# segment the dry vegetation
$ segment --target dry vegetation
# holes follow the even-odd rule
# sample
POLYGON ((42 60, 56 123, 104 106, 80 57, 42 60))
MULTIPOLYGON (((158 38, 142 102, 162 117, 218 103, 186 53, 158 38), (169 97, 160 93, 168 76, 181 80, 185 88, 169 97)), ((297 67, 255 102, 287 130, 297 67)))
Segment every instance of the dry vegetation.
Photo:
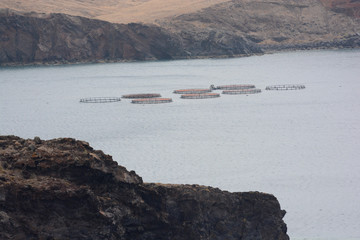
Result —
POLYGON ((0 8, 8 8, 20 11, 31 12, 31 11, 49 13, 54 12, 99 19, 117 23, 123 23, 138 22, 151 23, 158 19, 171 16, 177 16, 183 14, 197 11, 215 4, 230 1, 228 0, 153 0, 60 0, 20 0, 16 1, 12 0, 0 0, 0 8))

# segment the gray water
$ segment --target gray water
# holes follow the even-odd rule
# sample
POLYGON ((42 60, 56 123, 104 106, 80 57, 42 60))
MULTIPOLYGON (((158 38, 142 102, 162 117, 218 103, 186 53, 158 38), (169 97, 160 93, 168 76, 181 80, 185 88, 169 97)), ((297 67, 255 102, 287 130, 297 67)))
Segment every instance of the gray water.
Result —
POLYGON ((259 191, 274 194, 287 212, 285 219, 291 239, 360 239, 359 219, 360 215, 360 126, 360 50, 355 50, 337 51, 316 51, 285 53, 234 59, 187 60, 160 62, 92 64, 84 65, 0 68, 0 134, 32 138, 39 135, 42 139, 70 137, 87 141, 96 149, 100 149, 129 170, 135 170, 146 182, 185 183, 208 185, 230 191, 259 191), (176 89, 193 88, 207 88, 212 84, 216 85, 235 84, 253 84, 264 91, 260 94, 250 95, 223 95, 216 99, 186 100, 171 92, 176 89), (118 103, 98 104, 78 103, 81 97, 116 97, 132 93, 160 93, 164 97, 173 97, 173 103, 153 105, 136 105, 125 99, 118 103), (295 91, 265 91, 266 86, 276 84, 303 84, 307 89, 295 91))

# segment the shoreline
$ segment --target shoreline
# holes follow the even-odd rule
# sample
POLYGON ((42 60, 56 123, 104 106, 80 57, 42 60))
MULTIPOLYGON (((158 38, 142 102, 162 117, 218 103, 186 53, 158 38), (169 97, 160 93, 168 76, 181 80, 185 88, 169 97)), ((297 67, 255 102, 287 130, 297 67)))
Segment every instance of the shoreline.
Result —
POLYGON ((117 63, 151 62, 166 61, 186 60, 207 59, 222 59, 239 58, 257 56, 262 56, 270 54, 282 53, 291 52, 310 51, 323 50, 340 50, 349 49, 347 50, 355 49, 353 50, 360 49, 360 46, 356 47, 314 47, 309 46, 302 48, 298 48, 294 47, 273 49, 274 50, 268 50, 262 53, 245 54, 225 55, 198 56, 176 57, 172 59, 158 59, 152 58, 141 60, 114 59, 89 60, 79 61, 58 61, 42 62, 20 63, 0 63, 0 68, 6 67, 10 68, 25 67, 50 66, 64 66, 73 65, 94 64, 117 63))

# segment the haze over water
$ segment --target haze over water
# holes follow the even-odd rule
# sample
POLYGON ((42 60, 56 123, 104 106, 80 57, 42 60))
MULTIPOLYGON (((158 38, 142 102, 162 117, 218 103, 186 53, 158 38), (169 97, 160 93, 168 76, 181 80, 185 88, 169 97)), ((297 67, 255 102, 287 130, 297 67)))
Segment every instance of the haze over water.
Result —
POLYGON ((234 59, 184 60, 180 61, 97 64, 60 66, 0 68, 0 134, 32 138, 37 135, 43 139, 67 137, 88 141, 93 148, 102 150, 129 170, 134 170, 147 182, 203 184, 231 191, 259 191, 274 194, 287 212, 285 219, 290 239, 360 239, 359 217, 360 213, 360 126, 360 50, 343 50, 339 51, 316 51, 285 53, 234 59), (237 84, 254 84, 263 90, 262 94, 248 95, 223 95, 215 99, 187 100, 171 92, 176 89, 193 88, 207 88, 212 84, 216 85, 237 84), (132 93, 161 93, 163 97, 173 97, 173 103, 153 105, 136 105, 125 99, 118 103, 98 104, 87 104, 79 103, 80 98, 118 96, 132 93), (306 90, 290 91, 265 91, 266 86, 277 84, 302 84, 306 86, 306 90))

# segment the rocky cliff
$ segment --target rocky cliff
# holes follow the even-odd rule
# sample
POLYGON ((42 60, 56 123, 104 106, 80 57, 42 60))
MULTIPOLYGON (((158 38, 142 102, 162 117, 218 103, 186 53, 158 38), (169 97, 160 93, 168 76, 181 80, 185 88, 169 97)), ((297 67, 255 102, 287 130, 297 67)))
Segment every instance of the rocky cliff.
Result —
POLYGON ((177 35, 186 42, 192 42, 198 38, 208 39, 205 43, 206 47, 202 48, 198 46, 194 46, 194 48, 201 50, 203 55, 213 45, 218 44, 222 44, 229 47, 229 53, 234 47, 234 42, 240 44, 245 43, 254 46, 264 52, 278 51, 292 49, 345 48, 360 47, 360 20, 340 12, 334 12, 335 8, 331 7, 327 9, 320 1, 308 0, 264 0, 259 1, 247 0, 232 0, 227 2, 219 4, 213 6, 194 13, 187 14, 158 21, 159 25, 167 29, 177 35))
POLYGON ((23 13, 7 10, 0 10, 0 64, 13 63, 18 63, 22 64, 31 63, 48 63, 85 62, 113 60, 138 60, 161 59, 170 59, 182 54, 181 50, 171 38, 172 37, 160 28, 155 26, 147 26, 139 24, 114 24, 107 22, 62 14, 47 14, 23 13))
POLYGON ((48 14, 22 13, 7 9, 0 11, 0 65, 9 64, 86 62, 161 59, 201 58, 206 57, 226 57, 250 55, 276 51, 291 50, 329 48, 360 48, 360 19, 355 17, 358 1, 343 0, 341 5, 339 0, 263 0, 259 1, 247 0, 231 0, 202 9, 198 11, 160 19, 156 21, 157 25, 131 24, 119 24, 63 14, 48 14))
POLYGON ((274 196, 258 192, 232 193, 209 187, 194 185, 168 185, 143 183, 142 179, 134 172, 129 172, 112 160, 111 156, 105 154, 90 147, 88 143, 67 138, 44 141, 38 138, 27 140, 12 136, 0 136, 0 239, 155 239, 183 240, 200 239, 242 239, 247 240, 260 239, 287 240, 286 226, 282 219, 285 213, 274 196))

